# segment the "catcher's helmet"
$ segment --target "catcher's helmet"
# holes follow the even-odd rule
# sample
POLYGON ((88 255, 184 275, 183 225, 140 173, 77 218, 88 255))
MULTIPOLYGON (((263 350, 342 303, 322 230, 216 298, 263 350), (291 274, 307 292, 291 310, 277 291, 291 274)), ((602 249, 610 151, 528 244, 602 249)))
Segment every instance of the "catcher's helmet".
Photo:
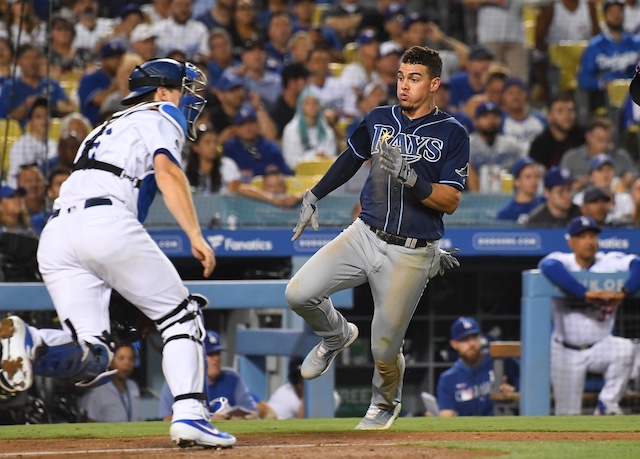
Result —
POLYGON ((122 100, 122 105, 132 105, 140 102, 143 96, 153 91, 159 87, 178 88, 182 90, 182 96, 178 107, 186 117, 188 127, 186 135, 191 141, 196 139, 195 123, 204 107, 206 100, 200 94, 207 88, 207 80, 204 74, 194 65, 189 62, 181 62, 167 58, 160 58, 147 61, 135 68, 129 76, 129 88, 131 92, 122 100))

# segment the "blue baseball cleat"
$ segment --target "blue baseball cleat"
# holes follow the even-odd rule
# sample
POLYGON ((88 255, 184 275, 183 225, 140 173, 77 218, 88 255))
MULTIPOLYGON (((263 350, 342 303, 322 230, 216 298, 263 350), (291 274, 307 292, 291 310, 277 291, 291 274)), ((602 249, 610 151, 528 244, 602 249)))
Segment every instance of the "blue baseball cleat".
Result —
POLYGON ((4 319, 0 322, 0 337, 1 357, 0 364, 1 368, 0 377, 0 387, 9 392, 24 391, 31 387, 33 380, 33 374, 31 358, 33 346, 33 340, 24 321, 16 316, 11 316, 4 319))
POLYGON ((199 420, 177 420, 172 422, 170 429, 170 435, 172 440, 179 446, 183 448, 197 446, 201 446, 205 448, 231 448, 236 442, 236 438, 232 435, 226 432, 220 431, 214 427, 207 421, 201 419, 199 420))

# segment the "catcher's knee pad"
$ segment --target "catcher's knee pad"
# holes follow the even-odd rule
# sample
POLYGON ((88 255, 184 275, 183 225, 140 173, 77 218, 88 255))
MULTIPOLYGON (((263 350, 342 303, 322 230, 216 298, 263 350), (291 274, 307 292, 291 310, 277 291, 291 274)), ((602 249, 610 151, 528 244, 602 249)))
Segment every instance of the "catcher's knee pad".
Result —
POLYGON ((96 343, 85 341, 83 343, 75 342, 52 346, 43 345, 38 348, 35 358, 33 370, 36 375, 52 377, 69 378, 73 379, 78 387, 95 387, 107 383, 114 377, 117 370, 109 370, 109 366, 113 357, 113 352, 108 344, 96 339, 96 343))
POLYGON ((201 345, 205 336, 205 332, 202 315, 201 307, 207 305, 202 302, 203 297, 194 295, 190 295, 172 311, 161 318, 155 321, 158 330, 161 334, 165 347, 168 342, 178 339, 188 339, 198 343, 201 345))

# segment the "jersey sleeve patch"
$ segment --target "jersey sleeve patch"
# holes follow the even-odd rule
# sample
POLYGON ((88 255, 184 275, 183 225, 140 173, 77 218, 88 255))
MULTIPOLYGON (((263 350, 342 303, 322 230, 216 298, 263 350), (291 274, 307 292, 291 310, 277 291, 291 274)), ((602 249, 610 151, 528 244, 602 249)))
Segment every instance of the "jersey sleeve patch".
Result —
POLYGON ((181 132, 186 136, 187 130, 187 122, 185 117, 181 111, 173 105, 169 103, 159 105, 159 112, 173 124, 181 132))

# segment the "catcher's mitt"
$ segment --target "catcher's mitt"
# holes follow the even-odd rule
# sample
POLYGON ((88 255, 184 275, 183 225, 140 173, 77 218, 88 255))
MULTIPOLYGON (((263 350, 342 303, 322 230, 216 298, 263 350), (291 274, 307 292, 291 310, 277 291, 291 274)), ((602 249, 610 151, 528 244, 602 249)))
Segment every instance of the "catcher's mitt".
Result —
POLYGON ((131 343, 143 339, 155 326, 152 320, 142 313, 137 307, 120 295, 117 291, 113 290, 111 296, 109 310, 111 326, 111 333, 116 345, 131 343))

